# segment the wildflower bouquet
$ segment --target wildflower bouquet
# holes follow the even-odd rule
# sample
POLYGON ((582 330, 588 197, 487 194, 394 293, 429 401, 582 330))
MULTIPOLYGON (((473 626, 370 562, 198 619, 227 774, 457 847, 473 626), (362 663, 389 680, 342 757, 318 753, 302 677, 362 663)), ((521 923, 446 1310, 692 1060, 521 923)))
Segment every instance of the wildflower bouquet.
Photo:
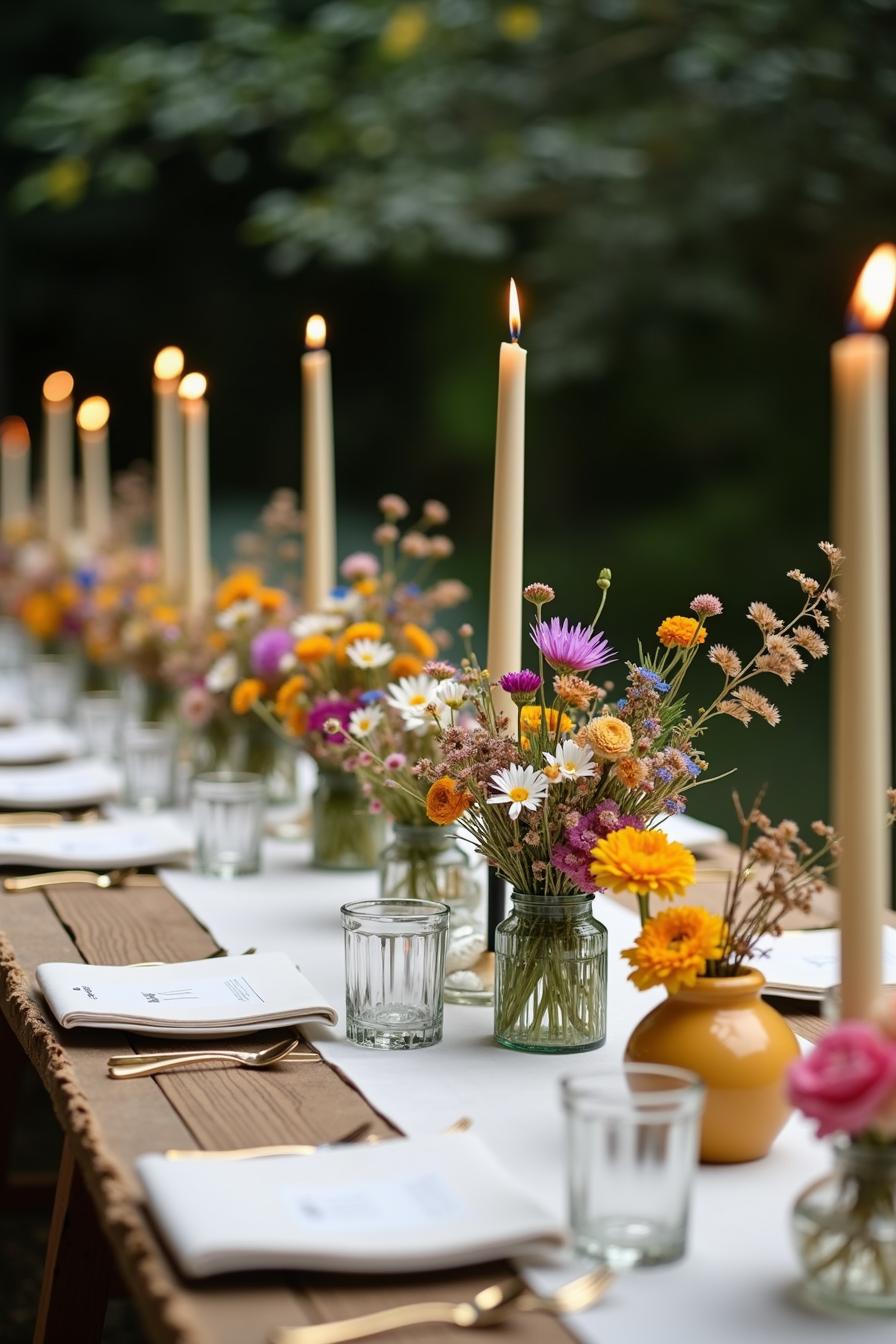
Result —
POLYGON ((708 764, 700 743, 709 723, 723 715, 747 725, 756 716, 775 726, 781 713, 754 683, 775 678, 787 686, 807 667, 805 657, 822 658, 828 649, 821 634, 840 601, 832 583, 842 559, 837 548, 822 542, 829 572, 822 582, 793 569, 790 574, 803 596, 796 614, 785 622, 764 602, 751 603, 746 614, 758 636, 758 648, 746 659, 719 642, 706 646, 709 622, 722 615, 722 603, 712 594, 699 594, 690 605, 691 615, 666 617, 658 626, 656 649, 627 664, 625 693, 614 702, 591 675, 617 658, 606 636, 596 629, 612 578, 607 570, 599 576, 600 604, 589 626, 543 616, 555 594, 547 584, 529 584, 523 595, 536 609, 530 636, 537 652, 537 668, 506 673, 498 683, 516 708, 515 734, 494 701, 490 680, 469 649, 462 676, 475 714, 473 727, 455 725, 439 729, 441 760, 422 760, 417 768, 430 783, 430 804, 463 816, 482 853, 522 897, 540 898, 544 911, 539 928, 531 919, 527 948, 504 965, 505 991, 495 1004, 499 1038, 561 1036, 569 1022, 572 1036, 594 1033, 598 972, 577 978, 567 974, 573 939, 570 925, 557 927, 563 900, 589 895, 610 883, 607 866, 612 859, 626 885, 679 896, 694 879, 693 858, 679 846, 670 846, 655 829, 665 816, 685 811, 687 793, 706 778, 708 764), (688 675, 701 655, 720 671, 723 684, 709 705, 690 712, 685 687, 688 675), (557 953, 557 938, 571 939, 565 953, 557 953))

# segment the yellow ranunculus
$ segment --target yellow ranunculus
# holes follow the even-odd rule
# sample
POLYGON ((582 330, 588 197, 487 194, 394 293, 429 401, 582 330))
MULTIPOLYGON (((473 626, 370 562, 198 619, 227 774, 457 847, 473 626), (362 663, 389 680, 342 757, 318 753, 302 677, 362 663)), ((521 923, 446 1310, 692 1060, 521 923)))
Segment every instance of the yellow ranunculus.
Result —
POLYGON ((599 759, 614 761, 629 754, 633 745, 633 734, 631 728, 627 723, 615 716, 605 715, 593 719, 584 729, 581 736, 599 759))

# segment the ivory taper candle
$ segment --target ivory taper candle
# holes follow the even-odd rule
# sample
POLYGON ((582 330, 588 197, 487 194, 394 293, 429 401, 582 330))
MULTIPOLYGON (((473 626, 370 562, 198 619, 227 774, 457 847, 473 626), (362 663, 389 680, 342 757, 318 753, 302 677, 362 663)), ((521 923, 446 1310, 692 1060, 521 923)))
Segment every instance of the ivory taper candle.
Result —
POLYGON ((43 468, 45 527, 48 540, 64 551, 68 549, 73 523, 73 407, 72 396, 74 381, 71 374, 65 371, 57 371, 46 377, 43 386, 43 468))
POLYGON ((91 396, 81 403, 76 418, 79 434, 83 490, 84 529, 89 546, 95 551, 108 541, 111 528, 111 498, 108 437, 109 402, 101 396, 91 396))
POLYGON ((304 516, 304 598, 307 611, 319 610, 336 583, 336 538, 331 358, 325 347, 326 323, 321 315, 312 315, 306 325, 306 350, 301 359, 303 414, 302 475, 302 505, 304 516))
POLYGON ((200 373, 189 373, 181 379, 178 391, 184 419, 184 446, 185 450, 187 559, 186 568, 186 602, 191 611, 198 611, 205 605, 211 594, 208 431, 208 407, 205 395, 208 380, 200 373))
POLYGON ((2 534, 5 539, 15 539, 24 528, 30 513, 30 436, 25 422, 20 416, 9 416, 0 423, 0 516, 2 520, 2 534))
POLYGON ((890 903, 890 839, 886 822, 886 790, 890 782, 890 739, 888 456, 887 409, 889 346, 879 331, 890 313, 896 284, 896 249, 887 244, 875 250, 862 272, 849 308, 848 334, 831 348, 833 407, 833 540, 845 553, 842 577, 842 615, 833 632, 833 820, 844 844, 838 867, 841 933, 841 1010, 844 1018, 866 1018, 882 985, 881 951, 883 916, 890 903))
POLYGON ((168 346, 161 349, 154 360, 153 379, 155 425, 156 539, 160 555, 162 582, 169 594, 176 596, 183 594, 185 569, 185 494, 184 431, 178 397, 178 383, 184 369, 184 354, 178 346, 168 346))
MULTIPOLYGON (((509 311, 511 340, 500 346, 491 551, 487 662, 492 681, 520 667, 522 638, 525 446, 525 406, 526 352, 518 343, 521 326, 518 297, 515 283, 511 279, 509 311)), ((508 716, 512 732, 516 726, 516 709, 508 694, 499 689, 494 693, 496 706, 508 716)))

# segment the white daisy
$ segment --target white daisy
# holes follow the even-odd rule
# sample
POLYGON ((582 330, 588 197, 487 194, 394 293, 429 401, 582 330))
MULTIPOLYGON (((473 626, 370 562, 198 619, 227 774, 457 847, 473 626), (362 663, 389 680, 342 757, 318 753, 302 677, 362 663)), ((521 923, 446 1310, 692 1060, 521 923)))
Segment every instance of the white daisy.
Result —
POLYGON ((536 812, 548 793, 548 780, 544 773, 529 765, 523 766, 513 765, 492 775, 490 784, 498 791, 486 799, 489 804, 510 804, 510 818, 516 820, 523 809, 536 812))
POLYGON ((278 671, 283 674, 288 674, 292 672, 297 665, 298 661, 294 653, 287 651, 280 659, 278 665, 278 671))
POLYGON ((303 614, 296 618, 290 628, 290 633, 298 640, 314 635, 323 634, 331 634, 343 627, 344 621, 339 615, 312 612, 303 614))
POLYGON ((252 599, 237 600, 216 616, 216 623, 220 629, 232 629, 245 622, 253 621, 260 615, 261 609, 259 603, 252 599))
POLYGON ((368 669, 379 668, 392 660, 395 652, 393 646, 383 641, 370 639, 357 639, 347 646, 346 653, 351 662, 358 667, 368 669))
POLYGON ((352 735, 357 738, 363 738, 369 735, 380 723, 383 717, 382 710, 374 704, 354 710, 350 716, 349 723, 349 728, 352 735))
POLYGON ((437 726, 443 728, 451 726, 451 709, 439 699, 433 698, 418 709, 410 709, 402 711, 402 716, 405 727, 410 731, 421 734, 437 726))
POLYGON ((439 682, 436 692, 437 698, 452 710, 457 710, 461 708, 466 698, 466 689, 461 683, 451 680, 439 682))
POLYGON ((386 693, 386 702, 400 712, 404 718, 409 713, 418 717, 424 713, 427 705, 436 700, 437 681, 423 674, 410 677, 403 677, 396 683, 389 683, 386 693))
POLYGON ((544 772, 550 783, 555 783, 567 780, 584 779, 594 775, 593 752, 590 747, 580 745, 569 739, 559 746, 555 755, 547 752, 544 753, 544 760, 548 763, 544 768, 544 772))
POLYGON ((239 666, 237 656, 232 652, 228 652, 220 657, 213 663, 205 677, 206 688, 214 693, 221 693, 231 690, 239 678, 239 666))

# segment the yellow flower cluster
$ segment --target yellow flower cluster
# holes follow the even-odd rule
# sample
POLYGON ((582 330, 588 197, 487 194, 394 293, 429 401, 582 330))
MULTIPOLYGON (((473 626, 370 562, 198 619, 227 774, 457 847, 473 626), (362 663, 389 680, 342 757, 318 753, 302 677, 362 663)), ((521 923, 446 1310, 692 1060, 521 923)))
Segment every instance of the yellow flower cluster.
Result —
POLYGON ((634 967, 628 978, 642 991, 661 985, 671 994, 693 986, 698 978, 706 973, 707 963, 721 958, 727 934, 723 918, 700 907, 680 906, 659 913, 645 924, 633 947, 623 951, 622 956, 634 967))
POLYGON ((667 647, 679 647, 686 648, 704 643, 707 633, 705 628, 701 626, 699 621, 693 618, 684 616, 672 616, 664 619, 657 630, 657 637, 660 643, 667 647))

